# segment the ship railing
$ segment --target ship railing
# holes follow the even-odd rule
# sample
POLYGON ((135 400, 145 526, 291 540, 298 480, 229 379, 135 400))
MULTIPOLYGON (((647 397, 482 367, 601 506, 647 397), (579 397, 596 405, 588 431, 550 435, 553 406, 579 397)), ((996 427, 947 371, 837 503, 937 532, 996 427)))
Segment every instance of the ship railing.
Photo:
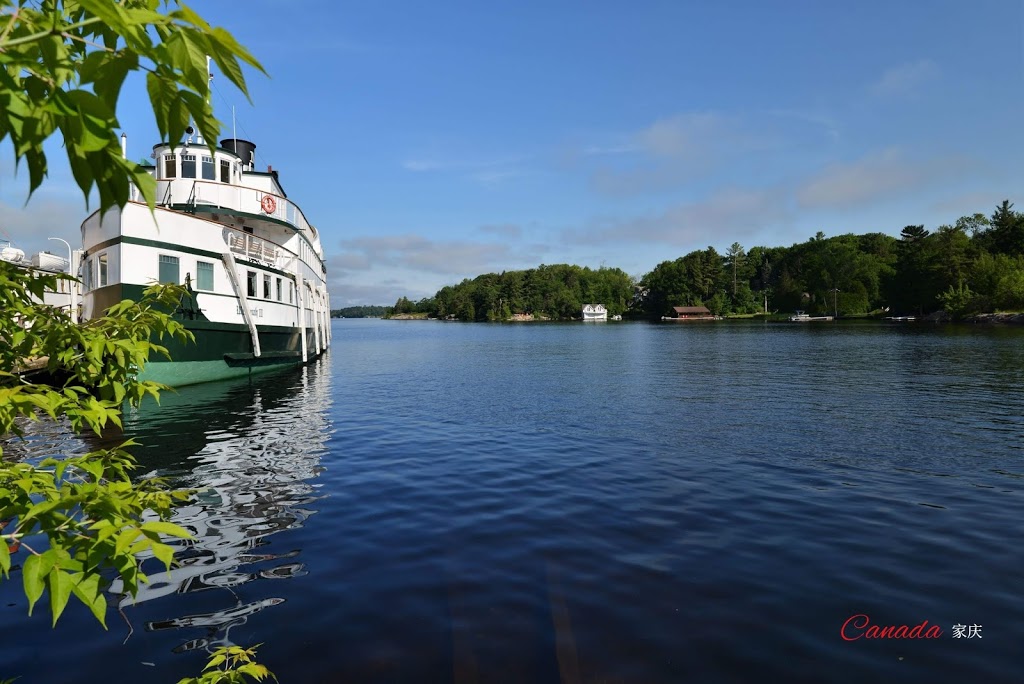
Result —
POLYGON ((297 255, 290 250, 274 242, 248 233, 225 229, 225 240, 230 252, 252 261, 258 262, 288 272, 294 272, 296 267, 297 255))
POLYGON ((190 206, 208 206, 234 210, 257 216, 276 219, 287 223, 299 230, 315 233, 315 229, 311 226, 298 206, 283 196, 250 187, 222 183, 214 181, 188 178, 159 180, 159 184, 165 185, 160 204, 166 206, 178 203, 190 206))

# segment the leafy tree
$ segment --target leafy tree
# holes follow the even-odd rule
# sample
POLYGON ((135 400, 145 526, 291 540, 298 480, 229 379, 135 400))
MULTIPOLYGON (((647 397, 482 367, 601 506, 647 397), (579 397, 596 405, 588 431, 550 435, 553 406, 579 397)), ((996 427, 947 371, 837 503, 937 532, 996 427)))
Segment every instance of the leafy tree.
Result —
POLYGON ((933 264, 934 260, 933 240, 929 239, 930 233, 921 225, 908 225, 902 230, 898 251, 896 273, 893 280, 894 286, 891 299, 899 311, 910 311, 922 315, 926 306, 930 306, 937 298, 939 291, 935 284, 933 264))
POLYGON ((388 307, 367 305, 355 306, 331 310, 331 317, 359 318, 368 317, 381 317, 386 313, 388 307))
MULTIPOLYGON (((86 197, 96 189, 101 210, 126 204, 133 183, 152 207, 155 202, 155 181, 137 164, 123 159, 117 134, 116 105, 128 73, 146 71, 147 89, 161 135, 177 141, 191 120, 213 148, 219 127, 209 106, 205 56, 209 54, 229 80, 246 93, 240 61, 262 69, 226 30, 212 26, 179 1, 161 12, 159 0, 0 0, 0 142, 10 138, 16 166, 27 166, 29 196, 42 184, 49 167, 43 144, 59 134, 74 178, 86 197)), ((0 577, 8 580, 18 561, 30 611, 46 593, 55 623, 73 595, 105 625, 105 591, 110 572, 118 574, 131 594, 145 578, 137 554, 149 551, 168 568, 174 559, 163 535, 188 536, 185 530, 166 521, 174 503, 186 495, 168 490, 158 480, 133 481, 134 462, 123 446, 67 459, 48 459, 36 464, 0 460, 0 577)), ((0 429, 0 435, 20 435, 26 420, 66 419, 75 431, 119 425, 122 400, 136 405, 146 394, 157 395, 162 386, 137 380, 137 372, 151 355, 165 352, 158 342, 163 336, 188 337, 183 327, 169 314, 184 293, 173 285, 148 290, 140 302, 125 301, 110 308, 106 317, 76 327, 65 314, 45 308, 32 299, 57 282, 0 261, 0 429), (31 362, 43 360, 56 385, 34 384, 21 373, 31 362)), ((229 665, 231 681, 267 676, 236 657, 229 665)))
POLYGON ((738 242, 734 242, 727 250, 726 255, 726 264, 732 272, 732 294, 734 298, 737 294, 738 290, 738 279, 740 275, 740 269, 745 262, 746 254, 745 250, 738 242))
POLYGON ((75 180, 86 196, 96 187, 102 211, 129 200, 129 183, 134 183, 151 206, 155 203, 155 181, 139 164, 123 159, 117 129, 121 128, 115 114, 123 83, 130 72, 146 71, 147 89, 160 134, 170 140, 180 140, 191 119, 213 150, 220 126, 208 103, 207 54, 224 74, 243 93, 247 92, 239 60, 261 70, 259 63, 224 29, 213 27, 181 2, 165 13, 158 12, 159 0, 48 0, 39 4, 25 0, 0 0, 0 142, 10 136, 16 163, 24 161, 29 171, 29 193, 38 188, 47 172, 47 160, 42 143, 59 132, 75 180))
POLYGON ((989 232, 992 251, 1010 255, 1024 254, 1024 214, 1013 211, 1013 203, 1005 200, 995 210, 992 215, 989 232))
POLYGON ((963 224, 959 220, 955 226, 944 225, 939 227, 935 235, 934 270, 938 288, 952 288, 963 283, 967 274, 967 266, 976 251, 973 246, 963 224))
POLYGON ((622 270, 603 267, 597 270, 571 265, 545 265, 525 271, 507 271, 500 274, 483 274, 472 280, 467 279, 458 285, 442 287, 431 301, 434 315, 441 318, 450 317, 466 320, 507 320, 515 314, 527 313, 565 319, 580 318, 583 303, 603 303, 612 314, 623 314, 633 298, 634 281, 622 270))
POLYGON ((939 298, 944 310, 948 313, 955 319, 959 319, 965 314, 971 311, 972 305, 976 300, 975 293, 973 293, 969 287, 961 282, 957 287, 950 286, 939 298))

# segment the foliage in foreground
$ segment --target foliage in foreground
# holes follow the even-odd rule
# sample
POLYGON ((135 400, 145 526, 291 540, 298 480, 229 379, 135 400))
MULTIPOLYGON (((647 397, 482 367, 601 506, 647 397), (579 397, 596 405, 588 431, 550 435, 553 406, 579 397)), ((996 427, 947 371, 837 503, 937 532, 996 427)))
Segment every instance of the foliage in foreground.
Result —
MULTIPOLYGON (((135 460, 124 450, 130 443, 65 459, 47 459, 38 464, 0 460, 0 574, 6 580, 20 553, 25 555, 20 570, 30 612, 47 593, 54 625, 73 594, 105 625, 106 602, 103 593, 115 572, 133 596, 146 578, 140 569, 139 553, 150 552, 170 569, 174 550, 160 536, 188 537, 187 531, 166 521, 174 503, 187 498, 187 493, 168 491, 159 480, 132 481, 135 460)), ((137 406, 146 394, 157 396, 162 385, 138 380, 135 372, 144 365, 150 353, 168 354, 158 342, 165 335, 188 341, 192 335, 165 311, 173 310, 183 290, 172 285, 149 288, 140 302, 122 301, 107 316, 76 326, 67 314, 36 303, 32 298, 55 285, 55 276, 40 276, 0 261, 0 358, 0 435, 22 436, 26 421, 66 419, 75 432, 90 430, 98 434, 109 424, 120 426, 120 410, 123 400, 137 406), (51 384, 31 382, 15 369, 31 360, 45 360, 51 384)))
POLYGON ((241 684, 248 681, 250 677, 260 683, 269 677, 276 681, 276 677, 264 666, 255 662, 255 651, 260 645, 247 649, 235 646, 219 648, 213 652, 202 674, 198 677, 186 678, 179 680, 178 684, 241 684))
POLYGON ((129 72, 145 71, 147 90, 160 134, 170 140, 179 140, 191 120, 212 147, 220 127, 208 102, 207 55, 231 83, 246 93, 240 61, 262 70, 258 62, 224 28, 212 27, 184 3, 155 0, 49 0, 40 3, 23 0, 0 0, 0 143, 10 136, 16 163, 25 162, 29 173, 29 193, 39 187, 48 171, 43 142, 60 132, 73 176, 86 197, 95 186, 102 211, 128 202, 130 184, 135 184, 151 207, 155 201, 155 181, 141 166, 123 158, 117 131, 120 127, 115 114, 122 87, 129 72))
MULTIPOLYGON (((145 70, 147 90, 160 134, 174 142, 192 122, 213 149, 220 129, 209 104, 208 55, 232 84, 247 93, 240 61, 263 71, 258 62, 224 29, 212 26, 179 0, 0 0, 0 144, 10 138, 16 168, 23 163, 29 173, 28 195, 41 185, 49 170, 44 145, 51 137, 60 136, 72 174, 86 199, 95 188, 101 211, 126 204, 133 184, 152 208, 155 203, 155 181, 141 166, 122 158, 115 111, 127 74, 145 70)), ((124 449, 128 444, 67 459, 47 459, 37 465, 6 461, 0 449, 0 580, 8 580, 19 559, 29 612, 48 591, 54 623, 74 594, 105 625, 105 589, 115 574, 133 596, 145 577, 140 570, 140 554, 150 552, 170 569, 174 550, 161 535, 188 536, 182 528, 167 522, 173 504, 186 495, 168 490, 158 480, 133 481, 134 461, 124 449)), ((0 438, 20 436, 27 420, 66 420, 75 433, 120 424, 121 403, 138 404, 147 393, 157 398, 161 386, 136 380, 149 355, 167 353, 159 343, 165 334, 185 341, 191 335, 171 316, 182 293, 176 287, 150 288, 139 303, 126 301, 112 307, 104 318, 76 327, 65 314, 34 303, 53 282, 0 261, 0 438), (42 364, 52 380, 45 385, 28 380, 22 371, 42 364)), ((214 669, 196 681, 244 681, 247 674, 262 680, 268 672, 252 660, 252 651, 230 649, 213 654, 214 669)))

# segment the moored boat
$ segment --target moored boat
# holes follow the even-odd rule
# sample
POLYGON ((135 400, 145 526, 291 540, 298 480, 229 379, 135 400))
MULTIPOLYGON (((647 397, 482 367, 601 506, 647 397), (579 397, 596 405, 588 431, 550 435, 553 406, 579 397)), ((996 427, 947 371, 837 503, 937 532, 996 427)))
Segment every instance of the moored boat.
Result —
POLYGON ((311 361, 330 347, 330 308, 326 282, 326 264, 319 233, 285 192, 275 170, 257 171, 254 164, 255 143, 239 139, 226 139, 213 151, 200 139, 193 142, 191 136, 179 144, 163 143, 153 146, 154 165, 146 168, 156 180, 157 207, 153 211, 136 195, 124 207, 91 214, 81 226, 84 253, 81 268, 84 320, 100 316, 112 305, 125 298, 137 300, 147 286, 155 282, 184 285, 189 294, 174 313, 195 336, 195 344, 166 343, 172 360, 154 356, 146 366, 142 377, 176 387, 311 361))
POLYGON ((813 317, 806 313, 800 310, 797 310, 794 315, 789 317, 789 321, 794 322, 833 321, 833 316, 823 316, 813 317))

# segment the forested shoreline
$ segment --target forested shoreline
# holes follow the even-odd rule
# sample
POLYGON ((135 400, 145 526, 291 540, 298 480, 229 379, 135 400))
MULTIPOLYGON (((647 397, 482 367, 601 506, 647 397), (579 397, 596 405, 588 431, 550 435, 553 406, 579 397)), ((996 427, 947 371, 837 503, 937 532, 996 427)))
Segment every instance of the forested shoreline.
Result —
POLYGON ((580 318, 583 303, 604 303, 611 315, 658 318, 669 314, 674 306, 705 306, 715 315, 754 314, 802 309, 810 313, 849 316, 874 314, 922 316, 942 310, 954 318, 985 312, 1024 310, 1024 212, 1015 211, 1007 199, 988 217, 978 212, 930 232, 921 225, 906 225, 897 238, 883 233, 845 234, 827 237, 822 233, 789 247, 745 247, 735 242, 722 255, 712 246, 658 264, 638 280, 617 268, 592 269, 573 265, 542 265, 534 269, 484 274, 438 290, 434 297, 413 302, 402 296, 387 315, 406 314, 470 321, 496 321, 524 317, 559 319, 580 318))
POLYGON ((370 305, 364 305, 362 306, 352 306, 339 309, 332 309, 330 313, 332 318, 368 318, 366 317, 378 318, 388 314, 394 307, 370 305))

